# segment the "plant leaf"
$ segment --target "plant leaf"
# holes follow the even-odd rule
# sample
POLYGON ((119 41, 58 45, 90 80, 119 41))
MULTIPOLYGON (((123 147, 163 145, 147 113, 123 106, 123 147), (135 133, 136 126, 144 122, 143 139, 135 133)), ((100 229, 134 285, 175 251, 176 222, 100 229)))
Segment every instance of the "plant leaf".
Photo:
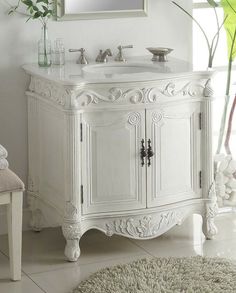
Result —
POLYGON ((227 34, 228 54, 228 59, 232 58, 232 62, 235 58, 236 56, 236 43, 234 37, 236 26, 236 1, 234 0, 221 0, 221 6, 223 7, 225 16, 227 16, 227 18, 224 24, 225 29, 227 34))
POLYGON ((37 0, 36 3, 42 3, 49 4, 49 1, 47 0, 37 0))
POLYGON ((38 7, 34 5, 33 7, 32 5, 32 9, 37 12, 38 10, 39 12, 39 8, 38 7))
POLYGON ((36 19, 43 16, 42 12, 38 11, 31 17, 34 19, 36 19))
POLYGON ((21 0, 23 4, 24 4, 29 7, 32 6, 33 6, 33 2, 30 0, 21 0))
POLYGON ((27 23, 32 17, 31 16, 27 18, 29 19, 26 20, 27 23))
POLYGON ((213 0, 207 0, 208 4, 213 7, 215 8, 219 6, 219 4, 213 0))
POLYGON ((8 11, 8 15, 10 15, 14 13, 16 11, 14 9, 11 9, 8 11))

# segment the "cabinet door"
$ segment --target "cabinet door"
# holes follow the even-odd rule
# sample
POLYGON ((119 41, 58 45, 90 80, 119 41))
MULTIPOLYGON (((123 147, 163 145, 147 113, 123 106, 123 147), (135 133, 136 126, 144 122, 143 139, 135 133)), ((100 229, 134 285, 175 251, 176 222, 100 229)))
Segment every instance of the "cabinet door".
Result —
POLYGON ((200 113, 200 103, 191 103, 182 105, 165 107, 161 109, 147 111, 147 139, 151 139, 151 144, 155 155, 151 159, 151 165, 147 167, 147 203, 149 207, 173 203, 183 200, 201 197, 200 175, 201 165, 201 133, 199 121, 200 113))
POLYGON ((82 162, 82 177, 84 200, 82 209, 84 214, 130 210, 144 208, 146 207, 146 168, 141 166, 140 150, 141 146, 141 140, 145 138, 145 111, 139 111, 135 112, 127 111, 110 111, 108 112, 98 112, 84 113, 82 118, 83 122, 82 162))

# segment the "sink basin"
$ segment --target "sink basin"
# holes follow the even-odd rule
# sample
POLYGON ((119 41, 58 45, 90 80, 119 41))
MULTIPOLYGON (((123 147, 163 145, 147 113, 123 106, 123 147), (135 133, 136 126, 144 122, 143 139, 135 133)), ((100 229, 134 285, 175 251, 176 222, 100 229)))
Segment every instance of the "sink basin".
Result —
POLYGON ((92 76, 92 75, 109 77, 125 75, 145 73, 156 73, 160 72, 160 68, 158 71, 158 67, 153 65, 141 64, 129 64, 112 63, 108 64, 101 64, 91 65, 85 66, 82 70, 85 76, 87 75, 92 76))

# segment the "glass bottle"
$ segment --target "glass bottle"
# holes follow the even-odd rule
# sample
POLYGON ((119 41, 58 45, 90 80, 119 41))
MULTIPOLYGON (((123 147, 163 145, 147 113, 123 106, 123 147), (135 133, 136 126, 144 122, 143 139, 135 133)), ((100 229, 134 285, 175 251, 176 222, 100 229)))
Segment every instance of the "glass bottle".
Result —
POLYGON ((56 65, 64 65, 65 63, 65 48, 62 39, 59 38, 55 40, 54 44, 53 53, 52 51, 53 60, 53 64, 56 65))
POLYGON ((47 26, 45 23, 42 27, 41 38, 38 42, 38 65, 41 67, 50 67, 51 65, 51 42, 48 38, 48 31, 47 26))

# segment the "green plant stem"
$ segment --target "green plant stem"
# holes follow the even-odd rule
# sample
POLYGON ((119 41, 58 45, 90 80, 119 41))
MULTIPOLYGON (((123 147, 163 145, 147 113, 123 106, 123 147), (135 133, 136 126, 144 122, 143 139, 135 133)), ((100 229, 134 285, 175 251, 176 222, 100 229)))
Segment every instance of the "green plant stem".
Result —
POLYGON ((220 154, 221 149, 223 141, 224 134, 226 121, 228 105, 229 103, 229 99, 230 97, 226 95, 225 98, 224 108, 223 113, 221 118, 220 131, 218 141, 217 149, 216 154, 220 154))
POLYGON ((226 124, 226 120, 228 109, 229 102, 230 96, 230 87, 231 81, 232 65, 232 61, 233 63, 232 57, 234 46, 234 45, 236 38, 236 26, 235 28, 234 34, 233 36, 232 43, 231 47, 229 60, 228 65, 227 81, 226 90, 225 101, 224 108, 221 120, 220 128, 220 132, 218 142, 216 154, 220 154, 222 146, 224 135, 226 124))
POLYGON ((31 1, 28 3, 22 0, 18 0, 17 5, 13 6, 6 0, 5 1, 10 8, 8 12, 9 15, 15 13, 17 13, 21 15, 27 16, 29 18, 25 21, 27 22, 31 19, 38 19, 42 24, 43 25, 47 22, 50 17, 53 16, 53 10, 51 10, 51 5, 53 5, 53 2, 45 1, 47 0, 36 1, 35 5, 34 6, 32 1, 31 1), (29 14, 20 12, 18 10, 20 3, 22 3, 27 6, 27 11, 31 12, 29 14), (40 7, 44 9, 43 10, 37 7, 38 3, 40 6, 40 2, 44 2, 46 5, 47 6, 43 5, 40 7))
POLYGON ((47 28, 45 23, 43 26, 43 31, 44 45, 44 64, 47 65, 47 51, 46 36, 46 32, 47 28))
MULTIPOLYGON (((231 107, 228 123, 226 136, 224 146, 225 146, 225 150, 227 154, 231 154, 231 150, 230 149, 229 144, 232 128, 232 121, 234 114, 236 103, 236 95, 233 102, 233 103, 231 107)), ((230 53, 229 63, 228 74, 227 83, 226 94, 228 94, 229 96, 230 91, 231 77, 232 69, 233 57, 232 59, 233 54, 234 46, 236 39, 236 25, 233 37, 232 42, 230 53)))
POLYGON ((218 44, 219 40, 219 34, 222 27, 227 17, 226 17, 221 25, 219 24, 219 20, 215 7, 214 8, 215 15, 216 19, 217 27, 217 31, 214 37, 213 38, 211 44, 203 28, 197 20, 187 11, 177 3, 174 1, 171 2, 175 5, 190 17, 197 25, 201 31, 206 41, 209 56, 208 61, 208 68, 212 68, 213 64, 213 61, 218 44), (215 41, 216 39, 216 43, 215 41))
POLYGON ((236 10, 234 8, 228 0, 226 0, 226 1, 234 13, 236 14, 236 10))
POLYGON ((26 13, 20 12, 17 10, 19 8, 21 0, 18 0, 18 3, 14 6, 12 6, 9 2, 5 0, 6 4, 9 6, 10 10, 9 9, 8 14, 17 13, 21 15, 29 17, 31 15, 26 13))
POLYGON ((212 68, 213 65, 214 53, 215 52, 218 45, 219 38, 219 34, 220 28, 218 16, 216 10, 215 6, 214 9, 214 11, 216 19, 217 27, 218 28, 217 32, 213 38, 211 44, 209 54, 208 68, 212 68), (215 42, 216 39, 216 44, 215 42))
POLYGON ((214 12, 216 20, 217 26, 218 29, 216 34, 215 35, 212 40, 211 49, 212 47, 211 56, 209 59, 211 59, 211 65, 210 69, 212 66, 212 65, 216 51, 216 50, 218 46, 220 35, 220 31, 224 24, 226 19, 227 19, 227 15, 224 19, 221 25, 220 26, 218 15, 216 11, 216 9, 214 6, 214 12), (216 43, 215 41, 216 39, 216 43))
MULTIPOLYGON (((212 43, 214 42, 217 37, 217 39, 216 44, 212 54, 212 58, 213 60, 216 52, 217 46, 218 48, 219 36, 220 30, 221 30, 224 24, 228 17, 228 15, 226 16, 225 17, 221 25, 219 27, 218 25, 218 30, 214 37, 213 38, 212 43)), ((216 16, 218 19, 217 13, 216 16)))
POLYGON ((227 79, 226 92, 226 96, 229 96, 230 90, 231 79, 232 63, 232 59, 231 56, 228 64, 228 70, 227 79))
POLYGON ((206 34, 204 30, 198 21, 187 11, 183 8, 177 3, 174 1, 171 2, 175 5, 190 17, 197 25, 203 34, 206 41, 209 52, 210 52, 210 43, 206 34))
POLYGON ((228 71, 227 83, 226 90, 226 95, 229 95, 230 91, 231 79, 232 68, 233 58, 233 53, 236 37, 236 27, 235 25, 234 35, 233 35, 231 47, 230 52, 229 58, 228 71))
POLYGON ((224 146, 227 154, 230 155, 232 154, 231 151, 229 144, 232 130, 232 123, 235 109, 236 105, 236 95, 235 95, 231 108, 229 117, 228 122, 227 130, 226 135, 224 146))

